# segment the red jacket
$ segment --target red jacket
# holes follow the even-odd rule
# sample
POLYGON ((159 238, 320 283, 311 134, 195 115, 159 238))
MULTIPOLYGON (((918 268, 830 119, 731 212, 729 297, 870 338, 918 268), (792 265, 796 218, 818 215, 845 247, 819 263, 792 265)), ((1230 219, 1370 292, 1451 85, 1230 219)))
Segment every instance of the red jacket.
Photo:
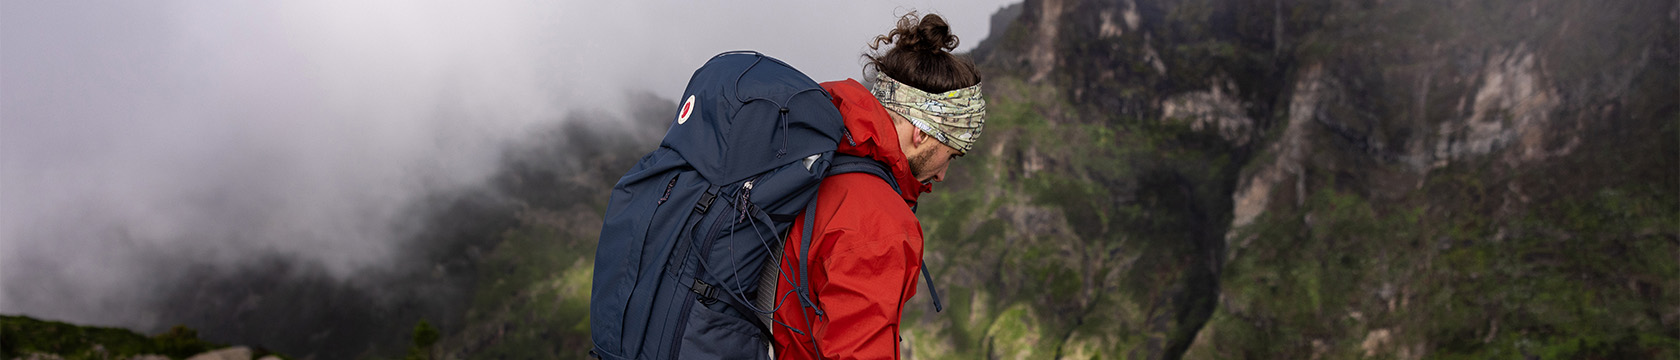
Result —
MULTIPOLYGON (((789 327, 807 334, 814 333, 823 359, 898 359, 900 322, 904 303, 915 295, 923 250, 922 228, 910 208, 920 194, 932 190, 929 185, 916 181, 900 148, 894 124, 885 109, 867 89, 854 80, 823 83, 841 113, 850 136, 840 142, 838 152, 875 159, 889 165, 905 195, 900 195, 878 177, 864 173, 850 173, 827 177, 820 186, 817 198, 809 273, 811 289, 825 316, 821 317, 801 307, 796 295, 783 296, 774 317, 779 324, 774 331, 778 359, 811 359, 815 353, 810 336, 793 332, 789 327)), ((802 215, 791 227, 781 263, 784 280, 798 273, 804 220, 802 215)), ((782 280, 776 294, 790 294, 794 285, 782 280)))

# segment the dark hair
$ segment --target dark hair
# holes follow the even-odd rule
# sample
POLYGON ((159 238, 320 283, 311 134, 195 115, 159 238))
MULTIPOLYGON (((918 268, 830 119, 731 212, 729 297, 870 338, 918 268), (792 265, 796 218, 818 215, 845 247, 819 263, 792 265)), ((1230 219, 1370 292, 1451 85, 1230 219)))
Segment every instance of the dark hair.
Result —
POLYGON ((864 54, 869 66, 902 83, 920 90, 936 94, 972 86, 981 82, 981 76, 975 64, 971 60, 949 53, 959 45, 959 38, 952 33, 946 21, 938 14, 929 14, 918 19, 916 11, 901 16, 895 27, 885 35, 877 36, 869 45, 871 50, 879 51, 882 44, 892 44, 891 48, 883 54, 864 54))

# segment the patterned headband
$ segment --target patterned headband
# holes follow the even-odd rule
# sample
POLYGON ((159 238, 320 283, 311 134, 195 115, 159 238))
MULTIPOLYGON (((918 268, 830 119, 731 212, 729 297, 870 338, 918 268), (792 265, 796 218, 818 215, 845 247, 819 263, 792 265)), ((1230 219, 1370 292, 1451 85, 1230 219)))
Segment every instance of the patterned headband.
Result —
POLYGON ((987 105, 981 95, 981 84, 937 94, 932 94, 901 83, 877 71, 873 94, 886 108, 903 116, 919 129, 931 135, 937 140, 965 154, 970 150, 983 129, 987 105))

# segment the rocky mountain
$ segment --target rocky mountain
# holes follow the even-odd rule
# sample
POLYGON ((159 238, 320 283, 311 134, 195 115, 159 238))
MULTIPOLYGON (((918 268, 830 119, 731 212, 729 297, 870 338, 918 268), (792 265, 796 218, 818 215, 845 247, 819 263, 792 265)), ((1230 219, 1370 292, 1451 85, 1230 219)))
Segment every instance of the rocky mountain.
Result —
POLYGON ((1679 174, 1676 6, 1671 2, 1504 1, 1045 1, 1025 1, 1015 22, 974 54, 993 71, 987 73, 994 115, 982 153, 960 165, 963 173, 924 204, 930 266, 953 295, 954 311, 913 314, 908 337, 916 356, 1031 358, 1334 358, 1387 357, 1663 358, 1680 351, 1676 211, 1679 174))

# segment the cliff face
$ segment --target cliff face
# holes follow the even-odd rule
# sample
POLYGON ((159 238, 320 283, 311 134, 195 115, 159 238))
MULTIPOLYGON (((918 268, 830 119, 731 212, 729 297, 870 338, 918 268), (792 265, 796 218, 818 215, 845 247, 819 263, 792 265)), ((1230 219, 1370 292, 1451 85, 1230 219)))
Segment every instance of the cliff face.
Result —
POLYGON ((1679 230, 1675 228, 1680 189, 1680 88, 1676 72, 1679 10, 1672 2, 1512 1, 1042 1, 1024 2, 1016 19, 973 53, 986 67, 993 112, 985 141, 922 206, 931 267, 952 304, 945 313, 919 312, 906 316, 906 340, 917 357, 1323 358, 1456 356, 1641 358, 1673 356, 1680 344, 1679 230))

